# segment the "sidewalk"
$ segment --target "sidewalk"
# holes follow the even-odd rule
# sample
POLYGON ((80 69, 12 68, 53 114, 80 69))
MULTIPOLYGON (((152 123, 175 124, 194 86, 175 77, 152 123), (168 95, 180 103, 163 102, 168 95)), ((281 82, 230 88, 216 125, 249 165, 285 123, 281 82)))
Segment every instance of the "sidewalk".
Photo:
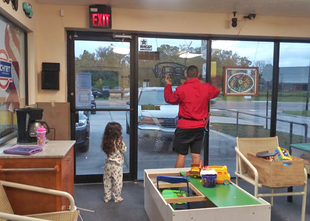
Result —
MULTIPOLYGON (((210 119, 210 123, 221 123, 236 124, 237 122, 236 118, 230 117, 223 117, 213 116, 211 115, 210 119)), ((239 126, 240 124, 243 125, 255 125, 264 126, 264 125, 259 123, 255 123, 252 121, 245 120, 239 119, 238 122, 239 126)))

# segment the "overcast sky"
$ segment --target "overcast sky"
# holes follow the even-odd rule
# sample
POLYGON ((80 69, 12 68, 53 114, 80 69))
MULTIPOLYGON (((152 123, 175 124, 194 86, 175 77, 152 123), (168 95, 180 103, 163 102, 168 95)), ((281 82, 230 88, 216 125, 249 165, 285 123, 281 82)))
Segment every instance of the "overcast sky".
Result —
MULTIPOLYGON (((236 53, 240 56, 245 57, 252 61, 253 65, 256 61, 263 61, 267 64, 273 64, 273 42, 242 41, 228 41, 218 40, 212 42, 212 49, 218 49, 231 50, 236 53)), ((302 43, 280 43, 280 67, 305 66, 309 66, 310 62, 310 44, 302 43)), ((166 44, 173 46, 179 46, 181 45, 189 47, 201 47, 202 42, 201 40, 181 39, 153 38, 139 38, 139 48, 143 39, 146 40, 146 45, 152 45, 152 51, 156 51, 161 45, 166 44)), ((101 47, 107 47, 112 44, 118 48, 129 49, 129 43, 97 41, 83 41, 75 40, 75 56, 77 57, 84 53, 82 52, 86 50, 91 53, 95 53, 95 50, 101 47)))

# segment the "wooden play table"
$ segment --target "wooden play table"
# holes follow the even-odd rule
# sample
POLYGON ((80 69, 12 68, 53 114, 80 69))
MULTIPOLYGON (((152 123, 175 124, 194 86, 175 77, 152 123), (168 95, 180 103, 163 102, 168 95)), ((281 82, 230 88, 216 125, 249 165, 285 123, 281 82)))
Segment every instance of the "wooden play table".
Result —
MULTIPOLYGON (((256 198, 241 188, 232 183, 228 185, 217 184, 215 188, 206 188, 202 186, 199 179, 188 177, 190 187, 195 194, 195 196, 190 196, 185 198, 173 199, 164 199, 156 186, 156 179, 157 175, 181 176, 185 176, 185 173, 191 169, 189 168, 173 168, 169 169, 150 169, 144 171, 144 207, 151 221, 169 221, 206 220, 204 219, 213 220, 246 221, 271 221, 271 205, 261 198, 256 198), (179 210, 174 210, 170 204, 178 202, 202 202, 203 208, 194 208, 179 210)), ((169 187, 176 187, 177 184, 163 184, 163 186, 169 187)), ((178 183, 178 187, 185 187, 181 186, 178 183)), ((161 183, 160 186, 162 188, 161 183)))

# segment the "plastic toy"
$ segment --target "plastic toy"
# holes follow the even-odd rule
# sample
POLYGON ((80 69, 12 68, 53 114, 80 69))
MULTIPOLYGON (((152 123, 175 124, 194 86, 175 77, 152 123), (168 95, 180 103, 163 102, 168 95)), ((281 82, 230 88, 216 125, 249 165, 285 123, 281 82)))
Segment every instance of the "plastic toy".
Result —
POLYGON ((277 160, 281 161, 284 160, 292 160, 292 158, 288 151, 285 148, 277 147, 275 151, 275 154, 274 159, 277 160))
POLYGON ((230 175, 227 171, 227 166, 225 165, 223 166, 205 166, 204 169, 212 169, 216 171, 217 172, 217 176, 216 183, 221 184, 228 185, 230 183, 231 179, 230 175))
MULTIPOLYGON (((163 189, 162 195, 164 199, 168 198, 172 198, 187 197, 187 195, 186 191, 179 190, 175 190, 165 189, 164 191, 163 189)), ((172 205, 174 210, 176 209, 176 207, 174 202, 172 205)), ((185 202, 178 202, 178 203, 175 204, 185 204, 187 203, 185 202)))
POLYGON ((186 173, 186 176, 192 176, 194 178, 200 178, 201 176, 200 177, 200 172, 202 169, 203 167, 202 162, 201 160, 199 164, 197 164, 191 163, 191 170, 186 173))
POLYGON ((256 156, 267 160, 271 162, 275 161, 274 160, 274 158, 275 152, 270 153, 267 151, 261 151, 263 152, 258 152, 256 155, 256 156))
MULTIPOLYGON (((274 160, 276 161, 291 160, 292 160, 292 158, 288 151, 285 148, 277 147, 275 151, 274 160)), ((288 162, 283 164, 284 166, 288 166, 292 164, 288 162)))
POLYGON ((212 188, 216 187, 217 172, 213 169, 210 169, 209 168, 201 170, 200 174, 201 178, 201 181, 203 186, 208 188, 212 188))

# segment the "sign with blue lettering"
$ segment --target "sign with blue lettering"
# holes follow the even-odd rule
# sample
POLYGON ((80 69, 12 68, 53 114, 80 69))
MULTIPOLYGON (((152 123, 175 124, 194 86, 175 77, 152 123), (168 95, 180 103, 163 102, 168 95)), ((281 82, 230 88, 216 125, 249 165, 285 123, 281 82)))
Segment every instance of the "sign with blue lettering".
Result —
POLYGON ((0 58, 0 87, 5 90, 7 89, 10 83, 10 82, 14 81, 12 80, 11 65, 12 65, 7 56, 7 55, 4 50, 1 50, 0 52, 6 55, 6 59, 0 58))

